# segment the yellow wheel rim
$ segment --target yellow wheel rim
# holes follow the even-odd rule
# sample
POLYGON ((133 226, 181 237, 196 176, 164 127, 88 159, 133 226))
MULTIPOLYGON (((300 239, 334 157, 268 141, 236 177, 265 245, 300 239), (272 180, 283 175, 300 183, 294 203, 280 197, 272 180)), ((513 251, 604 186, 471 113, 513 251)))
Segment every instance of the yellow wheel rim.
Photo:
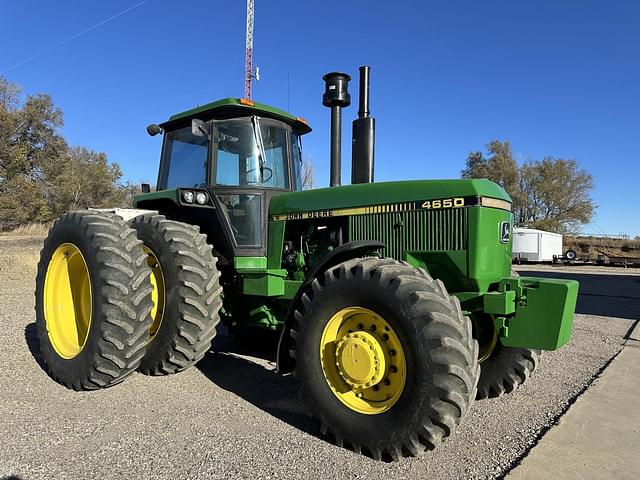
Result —
POLYGON ((166 300, 164 276, 159 262, 156 256, 146 245, 143 250, 148 254, 147 263, 151 270, 150 280, 152 287, 152 300, 153 306, 151 311, 152 323, 150 330, 150 340, 152 340, 156 335, 160 327, 164 313, 165 300, 166 300))
POLYGON ((489 359, 494 351, 498 341, 498 333, 496 329, 493 325, 493 317, 490 320, 493 327, 492 330, 491 337, 487 340, 481 343, 479 341, 478 359, 478 363, 482 363, 489 359))
POLYGON ((320 358, 325 378, 335 396, 345 405, 352 410, 364 414, 380 414, 390 409, 400 399, 406 380, 406 362, 404 350, 396 333, 386 320, 371 310, 361 307, 349 307, 341 310, 332 316, 323 331, 320 347, 320 358))
POLYGON ((66 359, 74 358, 81 352, 86 342, 90 329, 92 317, 92 304, 91 283, 88 268, 84 258, 78 247, 70 243, 64 243, 56 248, 47 267, 47 271, 45 276, 43 301, 45 321, 49 339, 56 353, 66 359))

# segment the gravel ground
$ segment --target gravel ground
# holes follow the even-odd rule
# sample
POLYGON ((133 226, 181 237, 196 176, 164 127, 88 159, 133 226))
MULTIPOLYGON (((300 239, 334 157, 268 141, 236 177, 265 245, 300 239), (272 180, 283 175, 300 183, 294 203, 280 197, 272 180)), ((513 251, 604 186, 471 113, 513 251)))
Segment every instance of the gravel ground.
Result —
POLYGON ((0 475, 13 475, 23 479, 52 478, 328 478, 423 478, 428 475, 438 479, 500 478, 509 471, 618 351, 634 317, 602 316, 618 293, 638 312, 640 300, 623 292, 638 292, 638 277, 609 275, 605 281, 620 283, 605 296, 581 298, 572 342, 560 351, 545 353, 540 367, 528 384, 504 398, 477 402, 456 435, 437 450, 396 463, 377 462, 331 444, 320 436, 316 425, 298 400, 293 379, 276 375, 271 352, 242 352, 231 338, 221 334, 216 341, 216 353, 210 353, 197 367, 170 377, 146 377, 137 373, 119 386, 96 392, 72 392, 52 381, 41 368, 34 322, 33 295, 35 268, 39 246, 39 239, 0 240, 0 361, 0 475))

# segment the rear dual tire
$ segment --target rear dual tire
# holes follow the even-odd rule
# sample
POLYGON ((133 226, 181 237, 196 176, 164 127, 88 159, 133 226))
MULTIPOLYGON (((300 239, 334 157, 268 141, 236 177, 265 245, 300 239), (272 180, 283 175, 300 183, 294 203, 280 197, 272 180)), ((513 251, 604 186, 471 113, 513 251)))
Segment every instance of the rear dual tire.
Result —
POLYGON ((147 215, 134 219, 129 225, 115 214, 81 211, 64 214, 54 223, 42 248, 36 281, 36 325, 44 360, 51 378, 76 391, 108 387, 120 382, 137 369, 147 374, 158 375, 179 372, 193 365, 205 355, 215 335, 221 301, 221 291, 215 257, 204 236, 194 226, 168 220, 160 215, 147 215))
POLYGON ((87 211, 66 213, 54 223, 43 246, 37 272, 35 293, 37 330, 44 361, 51 377, 68 388, 86 390, 108 387, 120 382, 138 368, 144 355, 151 320, 150 313, 152 306, 148 267, 142 245, 134 230, 118 217, 87 211))
POLYGON ((212 247, 206 241, 206 236, 200 233, 198 227, 180 222, 168 220, 162 215, 150 214, 133 218, 130 223, 147 250, 150 263, 159 262, 159 269, 153 269, 156 276, 154 283, 160 290, 156 296, 163 304, 163 308, 156 307, 153 325, 157 327, 157 331, 152 330, 152 335, 139 368, 142 373, 150 375, 164 375, 180 372, 197 363, 209 350, 219 322, 219 312, 221 305, 221 288, 219 282, 220 275, 216 267, 217 260, 212 253, 212 247))

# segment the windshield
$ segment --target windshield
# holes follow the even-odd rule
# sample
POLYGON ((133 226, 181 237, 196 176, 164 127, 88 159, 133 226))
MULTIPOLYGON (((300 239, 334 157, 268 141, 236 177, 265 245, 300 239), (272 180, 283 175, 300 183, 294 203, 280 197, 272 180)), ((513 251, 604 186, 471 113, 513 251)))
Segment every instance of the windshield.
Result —
POLYGON ((165 139, 163 157, 169 168, 165 170, 165 178, 163 182, 165 188, 186 187, 206 187, 206 167, 209 142, 207 137, 196 136, 192 134, 191 126, 166 133, 165 139))
POLYGON ((287 134, 287 127, 279 122, 259 119, 254 117, 214 122, 214 135, 216 164, 215 179, 215 185, 236 186, 255 186, 282 189, 289 189, 287 134))

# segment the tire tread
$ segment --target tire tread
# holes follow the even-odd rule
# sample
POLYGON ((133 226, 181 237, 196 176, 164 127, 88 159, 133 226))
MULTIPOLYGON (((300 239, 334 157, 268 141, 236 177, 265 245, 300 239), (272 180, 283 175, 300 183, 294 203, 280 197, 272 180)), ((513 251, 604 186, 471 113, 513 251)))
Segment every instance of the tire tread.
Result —
POLYGON ((150 312, 152 307, 151 296, 152 288, 149 280, 150 270, 145 263, 139 260, 144 256, 141 243, 135 233, 119 216, 103 213, 98 214, 87 210, 66 213, 56 220, 50 230, 41 254, 36 282, 36 311, 40 343, 49 342, 43 311, 43 293, 44 280, 50 259, 44 256, 46 250, 58 248, 52 243, 56 233, 61 230, 76 230, 87 237, 98 266, 98 275, 102 284, 100 291, 92 291, 92 301, 100 303, 101 318, 92 318, 91 329, 99 328, 101 332, 95 352, 90 355, 90 361, 80 367, 81 371, 71 375, 68 369, 52 368, 53 358, 47 359, 47 355, 56 355, 51 347, 46 349, 45 362, 51 377, 68 388, 76 390, 91 390, 108 387, 120 382, 136 370, 141 358, 130 360, 145 347, 144 333, 149 329, 151 322, 150 312))
POLYGON ((392 289, 396 295, 409 295, 412 310, 417 318, 428 319, 422 326, 422 334, 432 353, 431 358, 434 364, 434 382, 436 395, 418 421, 404 426, 399 434, 392 435, 384 442, 362 442, 350 440, 348 431, 342 431, 341 426, 330 424, 301 380, 304 375, 296 362, 292 373, 300 385, 300 396, 310 404, 321 424, 321 432, 331 434, 338 446, 344 445, 356 452, 365 452, 375 459, 388 459, 396 460, 406 455, 416 455, 426 449, 433 449, 453 433, 467 412, 476 396, 476 387, 479 375, 479 367, 477 363, 477 344, 472 336, 471 323, 468 318, 463 316, 457 298, 449 296, 442 282, 433 279, 423 270, 419 270, 405 263, 387 258, 368 257, 351 259, 329 269, 320 277, 315 279, 303 293, 292 317, 290 354, 294 361, 298 358, 297 344, 304 333, 305 323, 314 306, 314 299, 330 284, 353 278, 376 281, 382 287, 392 289))
POLYGON ((142 361, 140 372, 150 375, 165 375, 183 371, 201 360, 210 348, 219 322, 219 311, 222 305, 221 290, 219 280, 220 274, 216 267, 217 259, 213 255, 211 246, 206 242, 206 235, 201 234, 198 227, 169 219, 160 214, 149 214, 134 218, 131 222, 134 229, 145 224, 158 231, 168 245, 177 267, 178 275, 177 289, 179 298, 177 326, 176 334, 164 351, 158 353, 152 358, 148 356, 142 361))

